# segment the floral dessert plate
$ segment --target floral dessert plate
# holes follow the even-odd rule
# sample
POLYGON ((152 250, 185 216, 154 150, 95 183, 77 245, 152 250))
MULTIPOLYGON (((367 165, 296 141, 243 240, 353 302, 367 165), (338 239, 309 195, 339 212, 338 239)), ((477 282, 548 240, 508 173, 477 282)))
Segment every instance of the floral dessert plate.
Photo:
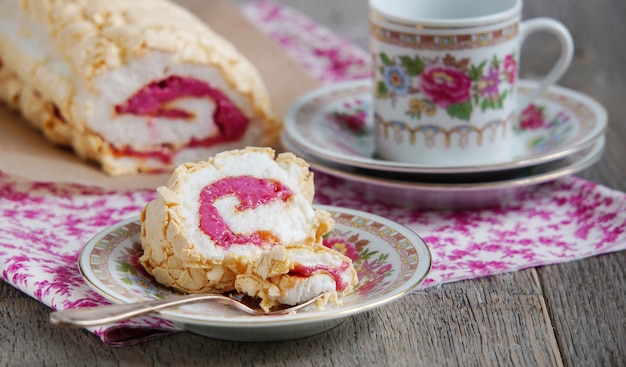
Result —
MULTIPOLYGON (((336 223, 334 229, 324 240, 324 245, 337 249, 352 259, 360 279, 352 294, 342 297, 340 305, 328 304, 322 309, 314 305, 296 313, 278 316, 250 316, 217 303, 205 303, 190 305, 159 312, 158 315, 189 331, 220 339, 242 341, 269 341, 293 339, 318 334, 333 328, 351 316, 381 306, 398 299, 415 289, 424 281, 431 268, 431 255, 428 246, 417 234, 402 225, 381 217, 361 211, 329 206, 315 206, 330 211, 336 223)), ((162 286, 146 273, 137 260, 141 254, 140 235, 141 227, 138 217, 133 217, 106 228, 86 244, 79 257, 79 268, 84 278, 93 289, 115 303, 128 303, 169 297, 179 294, 162 286)))
MULTIPOLYGON (((285 117, 285 131, 294 145, 316 158, 338 165, 390 172, 408 173, 449 174, 508 170, 544 163, 571 155, 589 146, 604 132, 607 122, 606 110, 596 101, 583 94, 557 86, 552 87, 521 112, 519 120, 514 129, 516 158, 504 163, 464 166, 434 166, 388 161, 376 158, 373 128, 373 122, 370 115, 371 97, 371 80, 358 80, 319 88, 299 98, 288 110, 285 117)), ((537 82, 520 80, 518 84, 518 95, 522 97, 529 94, 536 86, 537 82)))

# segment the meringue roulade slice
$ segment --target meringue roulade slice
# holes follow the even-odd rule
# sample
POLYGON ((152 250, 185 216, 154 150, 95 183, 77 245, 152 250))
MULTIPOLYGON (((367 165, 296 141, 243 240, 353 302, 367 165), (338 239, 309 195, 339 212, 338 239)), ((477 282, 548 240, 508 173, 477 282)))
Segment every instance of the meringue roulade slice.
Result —
POLYGON ((244 149, 223 152, 203 162, 184 164, 176 168, 166 186, 157 189, 157 197, 146 205, 141 216, 142 227, 141 240, 144 253, 139 262, 161 283, 184 292, 227 292, 235 289, 236 276, 247 273, 248 267, 277 245, 313 248, 321 245, 324 235, 332 229, 334 222, 328 212, 313 208, 312 204, 314 192, 313 177, 306 162, 290 153, 283 153, 276 156, 272 149, 249 147, 244 149))
POLYGON ((18 110, 52 142, 70 147, 82 158, 97 162, 104 171, 112 175, 169 171, 184 162, 197 161, 222 151, 253 145, 269 146, 275 143, 279 126, 271 111, 269 99, 264 83, 255 67, 232 45, 187 10, 167 0, 65 0, 47 1, 0 1, 0 99, 18 110))

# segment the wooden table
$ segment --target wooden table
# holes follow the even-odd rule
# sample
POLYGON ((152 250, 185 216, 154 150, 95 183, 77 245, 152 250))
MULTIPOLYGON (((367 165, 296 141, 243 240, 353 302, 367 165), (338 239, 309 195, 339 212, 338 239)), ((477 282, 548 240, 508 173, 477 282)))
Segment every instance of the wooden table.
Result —
MULTIPOLYGON (((626 251, 564 264, 535 268, 508 274, 448 284, 408 296, 388 306, 353 317, 337 328, 319 336, 278 343, 240 343, 215 340, 188 333, 182 333, 127 348, 108 348, 96 337, 83 330, 52 327, 48 323, 49 308, 21 293, 6 283, 0 283, 0 365, 82 365, 171 365, 372 366, 444 365, 477 366, 613 366, 626 364, 626 251)), ((559 84, 586 93, 601 102, 608 110, 610 118, 606 154, 599 163, 579 174, 585 178, 626 192, 626 105, 626 24, 622 18, 626 13, 626 3, 622 0, 526 0, 524 17, 550 16, 561 20, 572 32, 576 46, 574 64, 559 84)), ((367 2, 363 0, 281 0, 365 47, 367 42, 367 2)), ((559 51, 555 40, 538 38, 532 48, 524 47, 522 77, 529 76, 525 69, 540 70, 550 64, 559 51)))

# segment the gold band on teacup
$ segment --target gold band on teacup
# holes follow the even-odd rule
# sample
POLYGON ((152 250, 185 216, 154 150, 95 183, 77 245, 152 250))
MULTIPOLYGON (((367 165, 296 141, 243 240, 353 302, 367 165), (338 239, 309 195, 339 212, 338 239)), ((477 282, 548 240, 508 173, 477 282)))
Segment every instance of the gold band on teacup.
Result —
POLYGON ((519 24, 516 23, 505 28, 483 33, 475 33, 456 35, 417 35, 406 32, 394 31, 372 24, 370 30, 371 36, 380 42, 406 48, 434 50, 448 49, 450 50, 467 49, 491 46, 506 42, 516 37, 519 32, 519 24))
MULTIPOLYGON (((406 48, 410 48, 432 50, 440 50, 444 49, 451 50, 467 49, 492 46, 506 42, 516 37, 519 33, 519 21, 507 21, 503 27, 481 32, 474 31, 463 34, 446 34, 439 31, 452 28, 431 27, 414 24, 409 24, 392 21, 373 11, 371 12, 372 19, 370 26, 370 36, 380 42, 406 48), (414 32, 389 29, 376 23, 387 23, 398 27, 410 28, 426 32, 418 34, 414 32), (427 31, 438 31, 431 34, 427 31)), ((453 28, 459 30, 466 27, 453 28)))

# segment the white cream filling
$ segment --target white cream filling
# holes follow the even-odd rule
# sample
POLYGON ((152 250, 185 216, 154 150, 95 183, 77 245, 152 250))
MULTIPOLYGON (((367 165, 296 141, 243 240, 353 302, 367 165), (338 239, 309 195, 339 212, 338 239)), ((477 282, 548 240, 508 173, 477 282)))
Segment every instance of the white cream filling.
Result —
POLYGON ((127 145, 139 150, 145 150, 152 146, 168 143, 178 146, 186 145, 192 138, 201 139, 215 136, 218 132, 218 128, 213 119, 216 106, 211 97, 184 97, 168 105, 172 107, 181 107, 191 114, 194 118, 172 118, 150 117, 131 114, 115 114, 115 106, 124 103, 142 88, 152 82, 166 79, 171 76, 176 76, 204 81, 211 87, 220 91, 249 119, 253 115, 249 103, 240 95, 231 90, 216 68, 204 65, 176 64, 173 55, 155 51, 141 58, 132 59, 127 65, 116 69, 96 79, 95 85, 98 92, 93 115, 87 123, 91 128, 107 140, 120 145, 127 145))
POLYGON ((335 292, 335 282, 333 278, 325 274, 315 274, 310 277, 304 279, 295 287, 288 289, 283 289, 281 294, 276 299, 276 301, 282 304, 293 305, 307 301, 323 293, 330 293, 335 292))

